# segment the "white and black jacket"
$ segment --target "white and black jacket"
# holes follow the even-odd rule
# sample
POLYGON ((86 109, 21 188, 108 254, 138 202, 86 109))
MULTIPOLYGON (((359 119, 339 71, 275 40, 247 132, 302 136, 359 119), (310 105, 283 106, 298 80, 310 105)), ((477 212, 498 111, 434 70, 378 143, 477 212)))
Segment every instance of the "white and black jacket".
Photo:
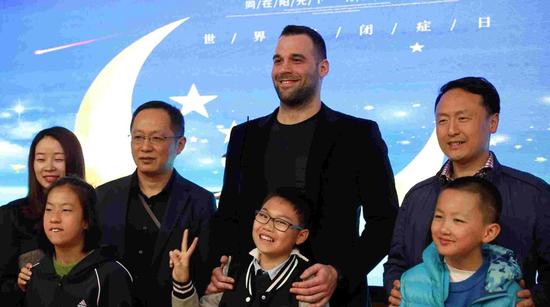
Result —
MULTIPOLYGON (((286 307, 294 306, 297 307, 308 307, 308 303, 297 301, 295 295, 289 292, 292 283, 301 280, 299 277, 310 264, 307 258, 301 255, 296 248, 290 257, 279 271, 271 283, 265 291, 257 292, 254 290, 253 281, 254 269, 253 260, 243 266, 239 264, 227 264, 224 268, 224 275, 232 276, 235 280, 235 286, 234 290, 230 290, 220 293, 205 295, 199 300, 195 290, 191 281, 184 284, 174 282, 173 286, 172 301, 172 307, 213 307, 217 306, 230 307, 234 306, 243 307, 265 307, 269 306, 286 307)), ((249 253, 254 257, 256 249, 249 253)))
POLYGON ((105 306, 132 306, 132 277, 128 271, 120 262, 116 261, 110 248, 101 248, 93 251, 83 259, 64 277, 59 277, 55 272, 52 257, 47 255, 37 264, 32 269, 32 277, 28 285, 25 300, 25 306, 72 306, 76 307, 105 306))

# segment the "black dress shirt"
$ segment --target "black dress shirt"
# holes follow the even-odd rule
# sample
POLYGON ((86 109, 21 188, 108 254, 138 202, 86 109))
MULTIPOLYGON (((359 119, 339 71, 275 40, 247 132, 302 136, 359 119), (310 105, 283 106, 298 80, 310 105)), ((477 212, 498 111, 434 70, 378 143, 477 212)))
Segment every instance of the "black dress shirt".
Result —
POLYGON ((143 206, 140 199, 139 195, 141 195, 161 224, 167 207, 174 179, 174 173, 163 190, 159 193, 150 197, 145 196, 139 188, 138 178, 135 173, 131 181, 129 203, 128 207, 125 239, 126 245, 123 260, 129 267, 134 278, 134 284, 138 295, 147 291, 147 283, 152 281, 156 273, 151 271, 153 253, 157 237, 159 230, 143 206))

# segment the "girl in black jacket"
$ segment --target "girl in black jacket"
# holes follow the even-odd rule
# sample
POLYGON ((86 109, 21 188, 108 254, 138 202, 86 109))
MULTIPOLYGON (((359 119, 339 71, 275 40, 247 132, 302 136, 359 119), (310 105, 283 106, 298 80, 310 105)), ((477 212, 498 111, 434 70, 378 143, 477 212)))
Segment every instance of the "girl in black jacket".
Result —
MULTIPOLYGON (((43 217, 43 233, 38 237, 46 256, 32 266, 32 275, 26 289, 25 306, 131 306, 131 293, 132 277, 123 265, 114 260, 114 254, 111 249, 98 247, 100 236, 95 210, 96 195, 92 186, 77 177, 68 176, 61 179, 52 184, 46 195, 47 200, 43 217)), ((20 283, 26 283, 20 279, 20 283)))

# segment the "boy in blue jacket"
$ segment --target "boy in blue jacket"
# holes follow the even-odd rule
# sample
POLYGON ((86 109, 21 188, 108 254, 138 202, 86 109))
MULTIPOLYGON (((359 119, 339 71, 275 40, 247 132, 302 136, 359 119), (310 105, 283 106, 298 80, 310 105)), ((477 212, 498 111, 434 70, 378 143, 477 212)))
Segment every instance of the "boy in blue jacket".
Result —
POLYGON ((401 279, 401 306, 515 306, 517 299, 516 293, 521 289, 518 282, 521 278, 521 271, 511 251, 500 246, 488 244, 498 236, 500 229, 498 222, 502 206, 500 194, 493 184, 479 177, 462 177, 448 183, 440 192, 431 226, 432 242, 423 252, 423 262, 404 273, 401 279))

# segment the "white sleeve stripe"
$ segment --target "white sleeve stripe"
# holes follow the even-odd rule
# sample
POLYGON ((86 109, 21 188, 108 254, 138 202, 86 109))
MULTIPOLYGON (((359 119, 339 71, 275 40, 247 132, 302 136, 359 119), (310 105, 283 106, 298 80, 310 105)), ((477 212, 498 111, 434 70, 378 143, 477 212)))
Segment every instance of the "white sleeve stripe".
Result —
POLYGON ((101 286, 99 277, 97 269, 94 269, 96 275, 98 288, 97 300, 96 303, 98 307, 99 305, 99 303, 101 291, 101 286))
POLYGON ((131 274, 127 268, 121 263, 118 261, 115 262, 118 263, 128 274, 133 284, 133 278, 131 274))
POLYGON ((173 286, 178 289, 187 289, 193 287, 193 283, 191 282, 188 283, 184 285, 178 285, 177 283, 173 282, 173 286))
POLYGON ((181 294, 185 294, 191 292, 191 293, 194 292, 194 287, 184 290, 182 290, 175 288, 173 288, 173 291, 181 294))

